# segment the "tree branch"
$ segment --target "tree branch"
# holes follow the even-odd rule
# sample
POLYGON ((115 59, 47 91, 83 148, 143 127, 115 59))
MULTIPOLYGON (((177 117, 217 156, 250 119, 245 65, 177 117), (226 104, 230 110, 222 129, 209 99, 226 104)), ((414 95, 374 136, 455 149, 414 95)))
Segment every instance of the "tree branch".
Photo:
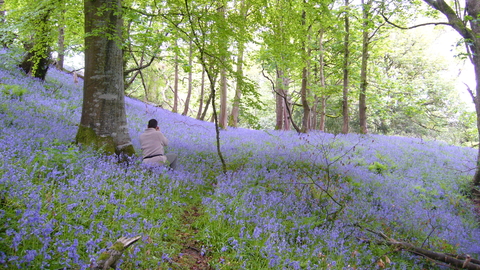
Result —
POLYGON ((389 20, 382 12, 381 15, 387 23, 395 27, 400 29, 407 30, 425 26, 432 25, 436 26, 438 25, 442 25, 453 26, 453 25, 447 22, 437 22, 425 23, 407 27, 400 26, 390 21, 389 20))
POLYGON ((480 260, 472 258, 470 255, 459 255, 442 253, 429 250, 417 247, 412 244, 405 242, 398 241, 394 239, 389 237, 383 233, 379 232, 357 225, 357 226, 366 230, 382 238, 382 241, 378 241, 366 239, 360 239, 368 243, 383 244, 396 247, 398 249, 407 251, 413 254, 419 255, 436 261, 446 263, 457 268, 472 270, 480 270, 480 260))

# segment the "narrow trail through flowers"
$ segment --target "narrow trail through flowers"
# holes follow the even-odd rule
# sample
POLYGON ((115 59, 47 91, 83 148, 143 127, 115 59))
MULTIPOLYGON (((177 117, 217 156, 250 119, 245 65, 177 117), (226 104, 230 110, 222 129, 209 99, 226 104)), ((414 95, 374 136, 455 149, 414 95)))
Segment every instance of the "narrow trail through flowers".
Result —
POLYGON ((183 193, 180 209, 174 210, 177 212, 178 224, 179 224, 175 232, 174 242, 170 244, 178 246, 179 253, 171 259, 170 264, 171 269, 207 270, 212 269, 209 263, 208 251, 204 243, 202 243, 198 234, 201 229, 197 226, 201 226, 199 220, 205 217, 204 214, 204 207, 202 204, 202 200, 205 196, 209 196, 209 191, 212 189, 205 185, 199 185, 192 188, 181 188, 179 192, 183 193))

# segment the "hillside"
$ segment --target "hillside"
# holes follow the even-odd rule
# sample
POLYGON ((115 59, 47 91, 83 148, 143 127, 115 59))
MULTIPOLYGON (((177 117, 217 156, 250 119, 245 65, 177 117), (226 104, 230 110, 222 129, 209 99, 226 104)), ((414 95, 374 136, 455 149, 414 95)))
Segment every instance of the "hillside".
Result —
POLYGON ((480 227, 468 195, 468 184, 474 172, 476 150, 412 138, 372 135, 336 135, 312 132, 301 136, 294 132, 246 130, 232 128, 221 132, 221 149, 229 171, 224 175, 216 153, 214 125, 170 112, 126 97, 128 122, 134 146, 139 149, 139 136, 150 118, 156 118, 163 132, 171 140, 167 150, 179 154, 178 169, 173 172, 162 169, 148 170, 142 167, 138 158, 119 164, 115 158, 103 156, 73 144, 81 114, 82 82, 75 84, 70 76, 51 68, 45 83, 25 76, 15 69, 15 57, 4 51, 0 52, 0 220, 0 269, 87 269, 100 253, 119 237, 141 235, 141 239, 126 252, 118 269, 376 269, 442 269, 438 264, 390 246, 374 243, 382 239, 372 232, 381 232, 392 238, 442 253, 467 254, 480 258, 480 227))

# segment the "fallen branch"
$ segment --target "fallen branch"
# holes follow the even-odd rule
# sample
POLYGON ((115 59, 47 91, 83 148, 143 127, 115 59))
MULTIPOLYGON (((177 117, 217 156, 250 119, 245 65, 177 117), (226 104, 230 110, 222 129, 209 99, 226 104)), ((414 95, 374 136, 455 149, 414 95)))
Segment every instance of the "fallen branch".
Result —
POLYGON ((404 250, 414 254, 422 256, 436 261, 445 263, 458 269, 480 270, 480 260, 475 259, 468 255, 459 255, 442 253, 429 250, 417 247, 412 244, 405 242, 398 241, 385 235, 385 234, 381 232, 377 232, 370 229, 366 229, 366 230, 379 236, 384 239, 381 241, 373 241, 366 239, 361 239, 366 242, 369 243, 383 244, 396 247, 398 249, 404 250))
POLYGON ((142 237, 140 236, 136 236, 131 238, 123 237, 119 238, 112 246, 106 249, 106 251, 102 252, 96 261, 91 263, 90 269, 95 270, 106 270, 110 268, 116 269, 116 265, 126 249, 137 241, 142 237))

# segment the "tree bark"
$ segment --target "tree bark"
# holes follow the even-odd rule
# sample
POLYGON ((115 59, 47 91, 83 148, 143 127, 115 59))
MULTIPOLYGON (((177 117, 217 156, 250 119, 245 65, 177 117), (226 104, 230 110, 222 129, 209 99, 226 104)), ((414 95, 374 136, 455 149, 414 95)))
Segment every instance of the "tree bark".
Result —
POLYGON ((283 78, 284 77, 283 70, 277 68, 277 72, 276 73, 277 77, 275 86, 276 90, 275 89, 276 105, 276 124, 275 129, 278 130, 284 130, 284 120, 286 108, 285 109, 286 103, 284 99, 285 95, 284 88, 285 88, 283 78))
POLYGON ((343 77, 343 100, 342 104, 343 112, 343 120, 342 133, 346 135, 349 131, 349 111, 348 96, 349 88, 348 90, 349 84, 349 27, 349 16, 348 12, 349 4, 349 0, 345 0, 345 7, 346 9, 344 23, 345 30, 344 45, 344 54, 343 77))
POLYGON ((193 86, 193 77, 192 79, 193 73, 193 46, 192 41, 190 41, 189 50, 189 67, 190 69, 188 75, 189 73, 188 82, 188 91, 187 96, 185 101, 184 110, 182 114, 183 115, 187 115, 188 113, 190 100, 193 86))
MULTIPOLYGON (((219 46, 221 62, 220 73, 220 80, 219 84, 220 90, 220 109, 219 122, 218 124, 221 129, 226 129, 228 125, 227 99, 227 74, 226 67, 224 66, 227 61, 227 47, 228 45, 226 40, 220 38, 218 46, 219 46)), ((218 12, 219 18, 225 19, 225 7, 223 3, 219 2, 218 12)), ((221 27, 222 26, 218 25, 218 32, 221 33, 221 27)), ((214 105, 214 102, 211 103, 214 105)))
POLYGON ((178 111, 178 89, 179 73, 178 54, 179 53, 175 53, 175 60, 174 66, 175 70, 174 75, 174 87, 173 91, 174 97, 172 112, 177 113, 178 111))
POLYGON ((366 101, 367 81, 367 77, 369 41, 369 33, 368 28, 370 7, 371 1, 366 2, 362 0, 362 11, 363 17, 362 28, 362 54, 361 67, 360 82, 359 105, 359 118, 360 134, 368 134, 367 121, 367 110, 366 101))
POLYGON ((84 1, 85 23, 85 69, 82 113, 80 125, 76 137, 76 142, 83 145, 87 145, 102 150, 108 154, 121 154, 134 155, 134 150, 129 133, 126 118, 124 95, 123 60, 122 47, 122 29, 121 0, 90 0, 84 1))
POLYGON ((242 95, 243 73, 243 63, 244 47, 243 43, 239 44, 239 48, 237 64, 237 75, 235 91, 235 97, 233 102, 231 114, 230 119, 230 126, 235 127, 239 126, 238 125, 238 120, 240 107, 240 103, 242 95))
POLYGON ((320 117, 319 121, 318 128, 321 131, 325 131, 325 127, 326 107, 326 99, 325 94, 324 94, 326 90, 325 73, 325 63, 323 41, 323 35, 324 31, 322 30, 319 35, 319 48, 320 52, 319 63, 319 76, 320 84, 321 88, 324 93, 320 96, 320 117))
POLYGON ((200 89, 199 102, 199 106, 196 119, 203 120, 202 117, 203 102, 204 96, 205 78, 205 69, 202 69, 201 85, 200 89))

